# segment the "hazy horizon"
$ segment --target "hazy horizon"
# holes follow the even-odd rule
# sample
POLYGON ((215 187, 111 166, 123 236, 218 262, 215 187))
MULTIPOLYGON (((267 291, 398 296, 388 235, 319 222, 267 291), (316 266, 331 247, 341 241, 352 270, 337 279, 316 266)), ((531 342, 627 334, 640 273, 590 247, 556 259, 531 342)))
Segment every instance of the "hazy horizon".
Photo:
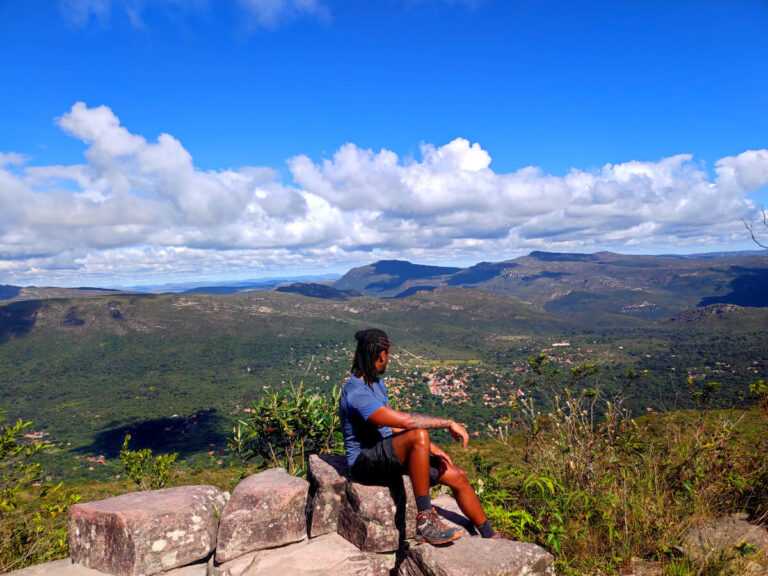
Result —
MULTIPOLYGON (((53 284, 44 282, 27 284, 19 287, 83 288, 101 288, 105 289, 150 291, 164 289, 174 291, 196 287, 235 286, 239 284, 248 284, 308 281, 325 281, 339 279, 352 269, 373 264, 380 260, 375 260, 340 268, 336 271, 321 270, 302 273, 268 274, 260 276, 246 276, 211 278, 180 278, 175 280, 161 281, 133 282, 129 281, 118 283, 106 278, 103 283, 91 284, 83 283, 53 284)), ((755 247, 755 249, 742 250, 687 253, 636 254, 613 252, 625 256, 685 257, 698 257, 718 255, 764 255, 768 258, 768 251, 755 247)), ((450 268, 467 268, 486 261, 463 263, 455 262, 439 263, 394 259, 418 265, 440 266, 450 268)), ((568 254, 595 254, 591 253, 564 252, 568 254)), ((501 260, 514 260, 514 258, 501 260)))

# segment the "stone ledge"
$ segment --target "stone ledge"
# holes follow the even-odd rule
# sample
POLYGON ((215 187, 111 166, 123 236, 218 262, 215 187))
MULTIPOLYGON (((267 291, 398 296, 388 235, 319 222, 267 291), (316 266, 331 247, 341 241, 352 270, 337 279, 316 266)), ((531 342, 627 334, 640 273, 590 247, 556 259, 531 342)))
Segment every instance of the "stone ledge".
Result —
POLYGON ((147 576, 191 564, 208 557, 216 547, 218 523, 217 515, 225 506, 228 494, 212 486, 185 486, 152 491, 134 492, 95 502, 72 505, 69 512, 69 539, 71 556, 74 563, 118 576, 147 576))
POLYGON ((415 537, 415 524, 416 508, 410 479, 405 475, 400 483, 390 486, 370 486, 351 481, 347 482, 346 497, 342 499, 338 523, 338 533, 363 551, 377 553, 398 551, 406 539, 415 537))
POLYGON ((232 496, 221 516, 215 557, 216 563, 223 563, 249 552, 282 546, 305 539, 307 534, 305 510, 309 486, 308 481, 289 475, 283 468, 273 468, 246 478, 234 489, 232 496))
POLYGON ((346 484, 350 480, 345 456, 313 455, 308 458, 308 478, 310 482, 310 489, 307 504, 307 512, 308 534, 310 538, 337 531, 339 514, 342 505, 342 501, 346 494, 346 484))
POLYGON ((384 559, 377 558, 375 555, 363 553, 352 544, 335 533, 330 533, 312 539, 278 548, 253 552, 219 566, 209 567, 209 576, 268 576, 272 575, 289 576, 380 576, 389 576, 390 571, 384 559))
MULTIPOLYGON (((80 565, 72 562, 71 558, 67 558, 9 572, 8 576, 109 576, 107 573, 80 565)), ((189 565, 164 572, 156 573, 156 576, 207 576, 208 572, 206 563, 189 565)))
POLYGON ((443 547, 424 545, 411 546, 404 561, 398 571, 398 576, 555 576, 553 556, 537 545, 498 539, 484 539, 478 536, 461 536, 463 537, 443 547))

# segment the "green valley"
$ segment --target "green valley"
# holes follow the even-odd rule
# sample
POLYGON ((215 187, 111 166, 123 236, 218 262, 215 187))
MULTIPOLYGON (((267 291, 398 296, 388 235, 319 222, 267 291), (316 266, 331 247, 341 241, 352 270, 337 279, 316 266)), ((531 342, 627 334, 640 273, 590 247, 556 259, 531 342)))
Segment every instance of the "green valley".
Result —
POLYGON ((312 298, 287 292, 263 291, 229 295, 101 293, 76 297, 13 301, 0 308, 0 395, 9 417, 33 421, 34 431, 55 447, 46 455, 46 468, 53 476, 68 478, 104 478, 119 472, 115 459, 126 433, 132 434, 132 446, 179 453, 189 467, 227 462, 226 441, 234 426, 265 387, 276 390, 299 382, 324 392, 343 382, 351 361, 352 332, 365 325, 376 325, 389 332, 395 344, 394 359, 386 376, 399 406, 454 417, 481 436, 507 410, 510 400, 519 390, 534 396, 537 390, 527 388, 527 359, 545 353, 564 370, 589 362, 601 368, 593 384, 609 388, 621 382, 626 371, 648 372, 633 385, 626 405, 636 414, 693 405, 686 382, 689 377, 698 387, 711 380, 722 383, 719 407, 747 403, 747 385, 768 375, 765 346, 768 309, 719 304, 687 310, 661 322, 647 322, 633 317, 593 313, 590 322, 584 322, 584 312, 557 316, 537 305, 509 296, 459 287, 444 287, 393 300, 364 296, 344 300, 312 298))

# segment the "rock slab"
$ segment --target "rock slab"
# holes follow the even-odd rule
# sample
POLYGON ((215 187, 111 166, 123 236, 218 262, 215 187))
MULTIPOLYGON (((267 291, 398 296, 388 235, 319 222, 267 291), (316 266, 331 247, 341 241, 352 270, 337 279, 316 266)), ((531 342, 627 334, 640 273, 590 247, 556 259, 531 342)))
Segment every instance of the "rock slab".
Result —
POLYGON ((232 496, 222 514, 220 520, 215 559, 218 564, 227 562, 249 552, 286 545, 305 539, 307 532, 305 509, 309 486, 308 481, 289 475, 283 468, 273 468, 246 478, 234 490, 232 496))
MULTIPOLYGON (((106 573, 85 567, 78 564, 74 564, 70 558, 66 558, 10 572, 7 576, 105 576, 106 573)), ((178 568, 165 572, 158 573, 159 576, 207 576, 207 567, 205 563, 201 563, 178 568)))
POLYGON ((310 538, 337 531, 339 514, 346 491, 346 486, 349 475, 345 456, 317 455, 312 454, 308 460, 308 476, 310 483, 310 490, 307 502, 308 533, 310 538))
POLYGON ((329 533, 319 537, 282 547, 254 552, 209 570, 210 576, 266 576, 278 574, 284 576, 389 576, 389 570, 385 561, 371 554, 362 553, 355 546, 335 533, 329 533))
POLYGON ((759 554, 768 555, 768 532, 765 527, 748 523, 748 514, 734 514, 720 518, 691 529, 684 535, 681 549, 687 556, 695 561, 701 561, 713 554, 723 553, 727 555, 732 555, 738 546, 746 543, 754 547, 759 554))
POLYGON ((484 539, 478 536, 463 536, 445 547, 438 547, 427 545, 414 545, 409 548, 406 559, 401 565, 398 572, 398 576, 555 576, 554 561, 553 556, 537 545, 498 539, 484 539))
POLYGON ((225 508, 228 494, 212 486, 186 486, 175 488, 131 493, 95 502, 72 505, 69 514, 69 540, 71 557, 74 563, 117 576, 147 576, 191 564, 208 556, 216 548, 217 539, 218 513, 225 508))
POLYGON ((345 498, 343 498, 338 521, 338 533, 363 551, 367 552, 380 553, 397 551, 406 539, 415 537, 416 506, 410 479, 403 475, 402 480, 390 486, 370 486, 351 481, 347 481, 345 498))

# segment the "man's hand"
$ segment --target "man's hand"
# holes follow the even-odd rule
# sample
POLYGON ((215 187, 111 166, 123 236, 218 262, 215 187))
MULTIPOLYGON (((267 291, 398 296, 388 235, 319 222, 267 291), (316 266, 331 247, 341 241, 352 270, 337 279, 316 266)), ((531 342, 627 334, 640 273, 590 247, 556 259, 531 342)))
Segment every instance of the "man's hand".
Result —
MULTIPOLYGON (((430 450, 431 454, 439 458, 448 466, 453 466, 451 458, 444 451, 434 444, 430 443, 430 450)), ((441 472, 445 472, 442 469, 441 472)))
POLYGON ((469 438, 468 434, 466 430, 462 425, 452 421, 448 429, 451 435, 456 442, 461 442, 463 448, 466 448, 469 438))

